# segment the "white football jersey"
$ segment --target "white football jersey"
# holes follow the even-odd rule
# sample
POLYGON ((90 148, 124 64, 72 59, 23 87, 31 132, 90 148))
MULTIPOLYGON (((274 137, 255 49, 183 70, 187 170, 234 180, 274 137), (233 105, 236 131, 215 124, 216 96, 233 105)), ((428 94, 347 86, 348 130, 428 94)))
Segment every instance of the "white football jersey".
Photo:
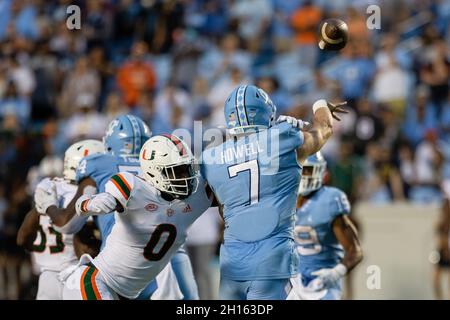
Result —
POLYGON ((105 191, 111 194, 123 205, 125 211, 115 213, 115 223, 103 249, 93 262, 102 275, 109 287, 122 296, 132 299, 137 297, 148 284, 166 265, 177 250, 185 241, 188 227, 210 206, 211 202, 205 190, 205 182, 200 178, 197 191, 184 200, 176 199, 170 202, 163 199, 159 191, 143 179, 126 172, 122 172, 112 177, 105 186, 105 191))
MULTIPOLYGON (((39 220, 40 225, 33 249, 32 254, 35 262, 38 266, 41 272, 46 270, 55 271, 60 271, 69 266, 77 263, 78 261, 73 245, 73 235, 66 235, 58 232, 52 224, 51 220, 48 216, 40 215, 39 220)), ((58 199, 61 207, 67 206, 74 196, 77 189, 77 185, 73 185, 62 179, 56 178, 52 180, 45 178, 39 183, 37 187, 46 188, 50 181, 55 182, 58 199)))

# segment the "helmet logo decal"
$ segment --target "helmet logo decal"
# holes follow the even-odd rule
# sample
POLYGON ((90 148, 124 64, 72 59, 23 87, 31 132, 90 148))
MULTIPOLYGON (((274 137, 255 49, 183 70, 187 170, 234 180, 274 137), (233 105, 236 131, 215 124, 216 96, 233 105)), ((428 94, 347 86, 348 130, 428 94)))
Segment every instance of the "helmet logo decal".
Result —
POLYGON ((234 126, 232 127, 236 126, 236 119, 235 112, 231 112, 229 116, 229 121, 228 121, 230 126, 234 126))
POLYGON ((146 158, 146 151, 148 150, 144 149, 143 151, 142 158, 144 160, 153 160, 155 157, 155 150, 152 151, 150 158, 146 158))
POLYGON ((248 86, 240 86, 236 94, 236 99, 235 103, 236 107, 237 115, 238 120, 241 126, 247 126, 248 124, 248 120, 245 105, 245 94, 247 87, 248 86))
POLYGON ((115 120, 111 122, 106 132, 106 136, 111 136, 113 134, 114 128, 118 126, 119 125, 119 121, 117 120, 115 120))

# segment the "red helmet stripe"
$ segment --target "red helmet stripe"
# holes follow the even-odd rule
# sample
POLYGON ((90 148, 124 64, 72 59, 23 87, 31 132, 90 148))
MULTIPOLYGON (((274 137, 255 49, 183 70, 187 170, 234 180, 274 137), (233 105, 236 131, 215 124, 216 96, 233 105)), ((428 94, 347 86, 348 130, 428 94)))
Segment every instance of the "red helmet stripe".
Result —
POLYGON ((183 156, 187 154, 187 152, 184 147, 182 142, 176 137, 172 135, 168 134, 164 134, 162 135, 170 139, 175 145, 178 149, 179 152, 181 156, 183 156))

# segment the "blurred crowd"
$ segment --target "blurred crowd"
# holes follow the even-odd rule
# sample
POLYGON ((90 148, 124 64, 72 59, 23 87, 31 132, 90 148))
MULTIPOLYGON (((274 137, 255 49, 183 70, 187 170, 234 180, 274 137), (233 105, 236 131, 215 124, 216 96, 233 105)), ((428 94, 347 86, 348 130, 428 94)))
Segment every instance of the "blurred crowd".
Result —
MULTIPOLYGON (((87 138, 101 139, 110 120, 122 113, 133 113, 144 119, 155 134, 182 128, 193 131, 193 120, 201 120, 204 128, 224 125, 223 112, 224 101, 233 88, 242 83, 254 83, 269 93, 280 114, 287 114, 307 120, 311 119, 311 104, 319 98, 348 102, 349 115, 335 125, 335 133, 323 150, 329 165, 328 182, 343 189, 353 202, 362 200, 377 203, 408 200, 418 203, 441 202, 440 182, 450 176, 450 2, 443 0, 394 0, 390 1, 312 0, 1 0, 0 5, 0 267, 21 265, 25 253, 14 245, 16 232, 31 204, 30 197, 36 177, 58 171, 64 151, 72 142, 87 138), (333 17, 343 19, 349 26, 349 42, 341 52, 323 52, 317 46, 317 30, 321 20, 333 17), (380 29, 368 30, 366 9, 371 3, 381 7, 380 29), (81 14, 81 28, 70 30, 67 24, 67 7, 73 4, 79 5, 81 14)), ((20 267, 5 271, 3 282, 20 275, 20 267)), ((8 293, 0 289, 0 298, 8 293)))

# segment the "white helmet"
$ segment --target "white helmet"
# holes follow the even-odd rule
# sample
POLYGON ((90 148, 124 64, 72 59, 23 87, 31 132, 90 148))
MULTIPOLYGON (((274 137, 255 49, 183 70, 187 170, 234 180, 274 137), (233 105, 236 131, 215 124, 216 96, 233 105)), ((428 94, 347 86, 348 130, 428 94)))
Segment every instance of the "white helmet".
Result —
POLYGON ((326 170, 326 161, 322 155, 320 151, 308 157, 303 164, 302 169, 302 174, 298 192, 298 194, 304 196, 318 189, 322 186, 323 180, 326 170))
POLYGON ((198 184, 198 173, 194 168, 194 158, 190 149, 187 144, 176 136, 175 135, 158 135, 151 138, 145 142, 140 152, 140 165, 146 181, 147 181, 160 191, 169 193, 176 198, 184 198, 195 192, 198 184))
POLYGON ((54 177, 61 176, 61 174, 63 170, 63 162, 60 157, 58 157, 53 155, 49 155, 45 157, 44 157, 39 164, 38 171, 39 175, 41 178, 46 177, 54 177))
POLYGON ((82 158, 88 155, 99 153, 104 153, 104 146, 101 141, 97 140, 87 139, 89 140, 83 140, 79 142, 73 144, 66 150, 64 160, 64 166, 63 175, 65 179, 74 181, 76 178, 76 170, 82 158))

